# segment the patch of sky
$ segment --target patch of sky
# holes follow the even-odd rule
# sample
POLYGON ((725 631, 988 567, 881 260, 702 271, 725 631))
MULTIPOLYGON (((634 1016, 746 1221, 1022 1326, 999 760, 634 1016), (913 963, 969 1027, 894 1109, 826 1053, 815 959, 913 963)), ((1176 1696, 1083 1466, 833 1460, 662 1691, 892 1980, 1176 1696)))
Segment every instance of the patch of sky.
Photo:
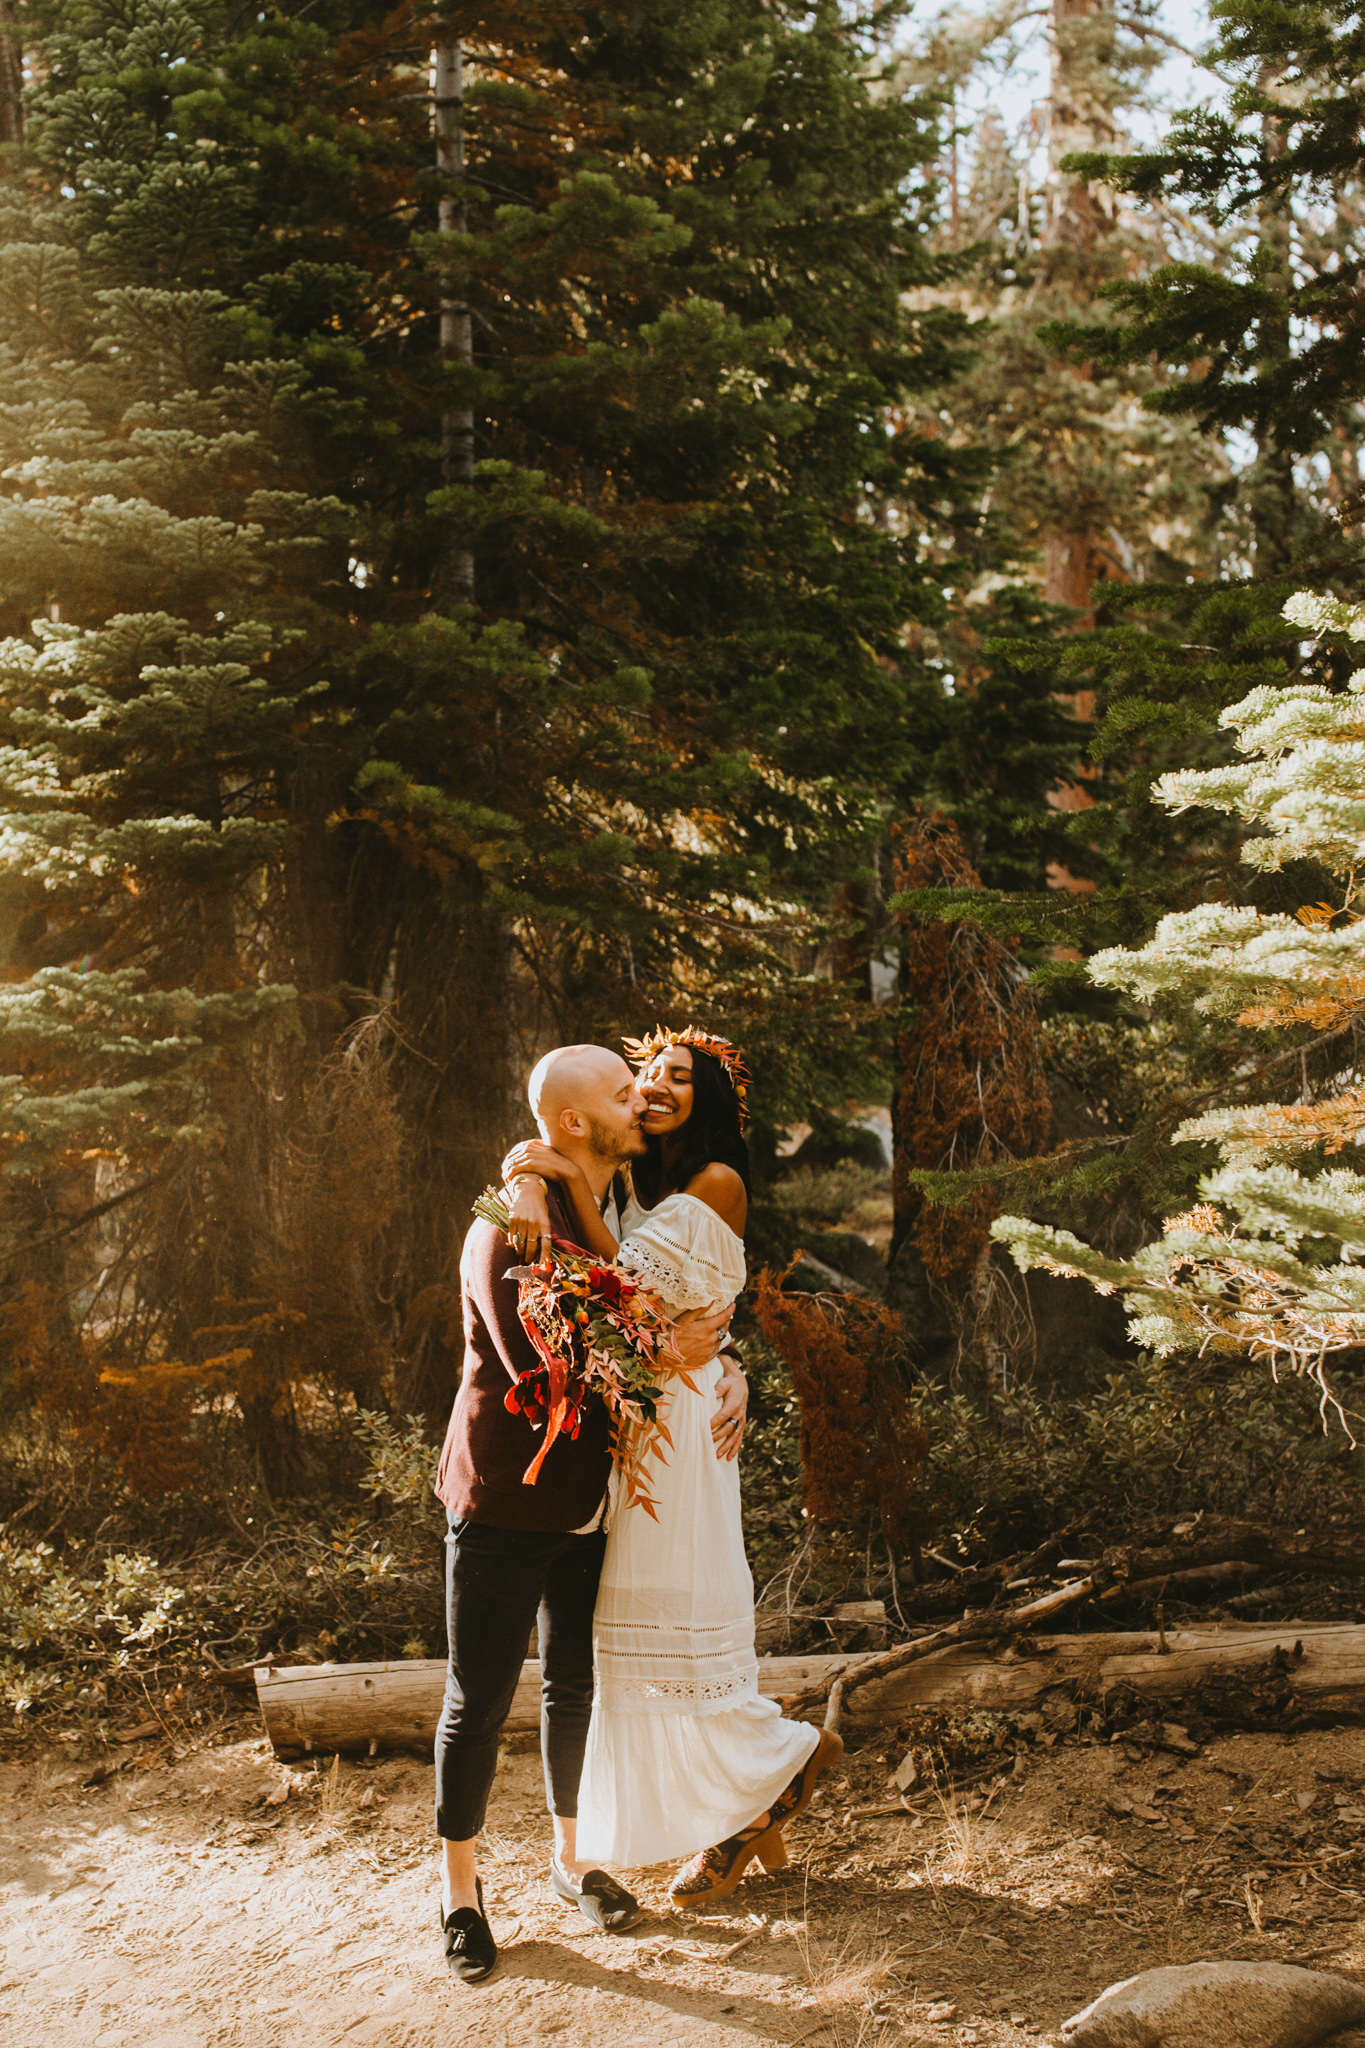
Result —
MULTIPOLYGON (((1047 168, 1047 97, 1050 61, 1047 8, 1023 4, 999 9, 995 17, 1001 30, 956 95, 956 117, 967 150, 988 113, 998 116, 1018 156, 1026 162, 1031 182, 1041 182, 1047 168)), ((1143 103, 1124 111, 1125 145, 1134 149, 1154 148, 1163 139, 1173 113, 1189 106, 1222 104, 1228 86, 1198 58, 1212 43, 1212 24, 1204 0, 1166 0, 1156 9, 1143 6, 1140 17, 1118 1, 1119 24, 1131 31, 1135 25, 1147 28, 1162 58, 1143 88, 1143 103)), ((906 40, 910 48, 958 43, 986 8, 949 8, 934 17, 919 16, 906 40)))

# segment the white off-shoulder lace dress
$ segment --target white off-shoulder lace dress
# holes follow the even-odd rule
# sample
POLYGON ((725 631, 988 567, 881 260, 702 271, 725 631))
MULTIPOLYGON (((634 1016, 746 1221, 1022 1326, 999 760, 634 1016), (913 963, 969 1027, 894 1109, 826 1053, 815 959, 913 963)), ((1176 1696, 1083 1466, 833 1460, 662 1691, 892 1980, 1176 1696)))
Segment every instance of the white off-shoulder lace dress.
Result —
MULTIPOLYGON (((692 1376, 698 1392, 672 1381, 665 1416, 674 1444, 666 1465, 649 1461, 658 1522, 640 1508, 613 1507, 595 1613, 595 1694, 578 1810, 577 1856, 595 1863, 637 1867, 691 1855, 757 1819, 802 1766, 819 1739, 813 1726, 783 1719, 777 1705, 758 1696, 752 1581, 743 1546, 738 1463, 718 1458, 710 1429, 722 1366, 718 1358, 692 1376)), ((742 1242, 706 1203, 677 1193, 646 1212, 632 1196, 623 1215, 619 1263, 642 1279, 673 1313, 735 1299, 746 1281, 742 1242)))

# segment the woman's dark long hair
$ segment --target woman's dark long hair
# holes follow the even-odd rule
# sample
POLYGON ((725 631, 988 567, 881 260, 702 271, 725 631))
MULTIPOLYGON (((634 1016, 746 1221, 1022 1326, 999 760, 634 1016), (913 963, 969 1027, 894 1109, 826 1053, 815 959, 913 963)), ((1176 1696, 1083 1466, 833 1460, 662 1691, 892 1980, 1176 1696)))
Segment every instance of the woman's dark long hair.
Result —
MULTIPOLYGON (((682 1130, 682 1151, 675 1168, 676 1186, 682 1190, 707 1164, 723 1163, 739 1173, 747 1194, 750 1188, 749 1152, 743 1136, 736 1093, 720 1060, 692 1045, 693 1110, 682 1130)), ((646 1153, 633 1168, 634 1179, 651 1201, 657 1200, 663 1176, 662 1138, 646 1134, 646 1153)))

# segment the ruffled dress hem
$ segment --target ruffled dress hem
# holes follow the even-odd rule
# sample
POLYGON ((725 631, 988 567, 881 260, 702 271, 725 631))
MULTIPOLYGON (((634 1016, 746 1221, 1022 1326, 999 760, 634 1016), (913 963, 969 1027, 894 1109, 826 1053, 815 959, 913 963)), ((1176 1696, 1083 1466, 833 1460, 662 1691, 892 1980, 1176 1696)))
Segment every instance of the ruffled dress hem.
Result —
POLYGON ((785 1720, 775 1702, 754 1695, 719 1714, 655 1715, 594 1711, 579 1803, 577 1855, 592 1862, 629 1869, 682 1859, 741 1830, 764 1813, 802 1767, 818 1744, 819 1732, 810 1724, 785 1720), (686 1790, 669 1805, 666 1787, 686 1790))

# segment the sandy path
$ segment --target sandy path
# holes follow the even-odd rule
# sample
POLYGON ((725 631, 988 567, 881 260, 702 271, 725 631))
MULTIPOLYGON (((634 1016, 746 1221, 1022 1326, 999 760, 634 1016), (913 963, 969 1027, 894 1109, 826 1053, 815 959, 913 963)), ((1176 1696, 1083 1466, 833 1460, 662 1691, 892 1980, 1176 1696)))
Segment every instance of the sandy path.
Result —
POLYGON ((1365 1730, 1334 1735, 1231 1738, 1189 1763, 1101 1746, 1056 1749, 998 1787, 985 1810, 886 1815, 885 1758, 863 1752, 793 1835, 794 1869, 744 1886, 721 1912, 699 1920, 667 1912, 664 1871, 636 1884, 656 1915, 625 1939, 598 1936, 545 1886, 546 1823, 535 1756, 511 1754, 499 1774, 487 1839, 486 1879, 504 1964, 483 1987, 454 1985, 441 1963, 434 1905, 427 1769, 396 1759, 288 1773, 253 1735, 175 1755, 166 1741, 96 1788, 59 1747, 0 1771, 0 2048, 465 2048, 520 2048, 543 2039, 570 2048, 888 2047, 912 2043, 1014 2048, 1041 2039, 1107 1983, 1155 1963, 1218 1955, 1282 1956, 1352 1973, 1365 1961, 1365 1730))
MULTIPOLYGON (((298 1789, 283 1807, 244 1809, 285 1775, 256 1740, 121 1774, 107 1786, 85 1791, 76 1772, 53 1764, 3 1773, 0 1813, 0 2043, 9 2048, 81 2042, 84 2048, 236 2048, 301 2048, 483 2044, 495 2048, 554 2038, 568 2043, 720 2048, 794 2040, 811 2014, 794 2008, 806 1986, 796 1942, 765 1940, 726 1965, 698 1959, 754 1932, 755 1887, 732 1914, 699 1923, 668 1915, 624 1939, 599 1936, 548 1891, 536 1840, 545 1831, 536 1758, 508 1757, 499 1778, 486 1844, 494 1928, 509 1945, 498 1977, 476 1991, 451 1983, 440 1959, 431 1871, 428 1771, 402 1761, 287 1777, 298 1789)), ((662 1904, 662 1881, 647 1887, 662 1904)))

